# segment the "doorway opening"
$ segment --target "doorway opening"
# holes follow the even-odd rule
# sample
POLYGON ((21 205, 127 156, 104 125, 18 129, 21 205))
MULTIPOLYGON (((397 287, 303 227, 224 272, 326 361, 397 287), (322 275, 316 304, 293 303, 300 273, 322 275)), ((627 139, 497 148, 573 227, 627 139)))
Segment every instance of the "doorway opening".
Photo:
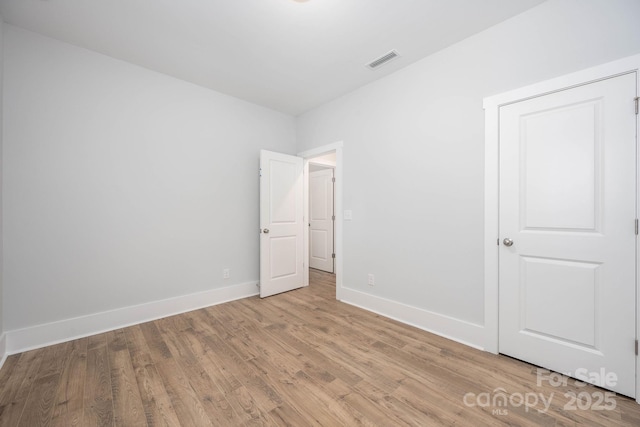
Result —
POLYGON ((335 152, 327 155, 309 160, 309 204, 308 208, 309 214, 307 225, 309 229, 309 267, 318 270, 333 274, 335 253, 334 248, 334 224, 335 220, 334 201, 334 186, 335 152))
POLYGON ((335 216, 334 206, 335 160, 335 152, 309 159, 308 218, 307 223, 309 234, 308 247, 309 255, 309 285, 316 286, 322 284, 335 286, 335 250, 334 246, 335 232, 334 228, 335 216))
POLYGON ((335 289, 336 299, 340 300, 342 281, 342 171, 342 141, 297 154, 304 159, 304 216, 306 225, 304 235, 304 269, 305 285, 318 282, 325 284, 329 281, 335 281, 335 289))

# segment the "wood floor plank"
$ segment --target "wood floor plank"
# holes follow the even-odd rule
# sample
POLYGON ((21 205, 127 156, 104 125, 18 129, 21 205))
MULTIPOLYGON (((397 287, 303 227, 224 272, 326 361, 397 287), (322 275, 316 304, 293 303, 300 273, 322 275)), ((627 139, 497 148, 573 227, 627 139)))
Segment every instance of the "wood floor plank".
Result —
POLYGON ((70 342, 66 342, 64 343, 58 344, 46 347, 44 350, 43 360, 37 375, 40 378, 44 378, 53 375, 60 374, 64 366, 69 355, 70 342))
POLYGON ((125 335, 127 339, 127 344, 131 357, 137 383, 145 413, 145 418, 148 426, 154 426, 159 425, 171 427, 177 427, 181 425, 174 407, 162 381, 154 365, 147 345, 140 327, 137 325, 125 329, 125 335))
POLYGON ((301 426, 310 425, 307 419, 298 411, 286 403, 285 403, 273 409, 269 414, 276 425, 281 426, 292 427, 296 427, 301 426))
POLYGON ((257 375, 253 372, 244 359, 239 356, 228 343, 228 339, 224 341, 216 335, 202 337, 203 340, 215 354, 216 359, 220 360, 223 365, 230 371, 233 377, 237 379, 241 386, 234 389, 230 392, 239 398, 237 402, 232 400, 235 412, 250 419, 260 419, 265 414, 276 407, 281 402, 274 390, 257 375))
POLYGON ((168 328, 162 330, 164 336, 171 336, 171 340, 178 349, 179 353, 175 355, 175 358, 188 379, 191 387, 197 396, 207 415, 214 425, 221 425, 226 424, 232 421, 236 415, 233 409, 225 397, 216 384, 215 377, 211 378, 204 366, 205 360, 199 357, 193 352, 190 337, 196 337, 194 331, 190 329, 179 331, 168 328))
MULTIPOLYGON (((104 345, 94 346, 87 351, 87 370, 83 395, 84 405, 84 410, 83 419, 86 425, 97 426, 114 426, 111 378, 110 374, 108 349, 106 345, 106 336, 104 336, 104 345)), ((93 343, 90 339, 89 344, 93 343)))
POLYGON ((323 366, 327 372, 348 384, 353 385, 362 380, 362 376, 346 367, 339 358, 337 360, 331 357, 321 349, 312 344, 300 339, 289 333, 289 329, 284 324, 274 324, 264 329, 265 334, 291 348, 294 354, 299 354, 303 360, 307 360, 312 364, 319 366, 323 366))
POLYGON ((28 427, 44 425, 49 425, 54 407, 56 392, 60 378, 60 374, 54 374, 36 380, 30 393, 25 406, 28 410, 24 411, 17 426, 22 427, 28 427))
POLYGON ((252 338, 250 342, 255 352, 258 356, 249 362, 255 366, 254 371, 263 373, 267 377, 273 378, 273 372, 278 373, 277 379, 287 381, 294 377, 298 371, 305 370, 312 378, 326 382, 334 380, 335 376, 328 372, 322 363, 316 363, 295 349, 279 340, 274 338, 263 329, 260 333, 253 333, 252 338), (255 362, 268 361, 269 370, 255 362))
MULTIPOLYGON (((362 381, 355 387, 361 396, 365 396, 371 401, 375 403, 379 408, 387 413, 390 417, 408 425, 419 425, 424 422, 424 414, 420 412, 391 395, 388 394, 366 381, 362 381)), ((398 422, 394 422, 396 425, 398 422)))
POLYGON ((571 407, 571 393, 584 392, 596 398, 606 391, 590 385, 579 386, 572 379, 561 385, 538 384, 538 367, 507 357, 481 351, 335 300, 335 275, 310 270, 310 286, 264 299, 251 297, 8 357, 0 373, 0 426, 219 426, 436 426, 440 425, 507 426, 640 426, 640 405, 631 399, 613 395, 613 407, 587 409, 571 407), (505 396, 536 395, 548 398, 548 407, 541 401, 529 407, 511 399, 501 406, 479 405, 478 395, 490 400, 503 391, 505 396))
POLYGON ((341 364, 361 378, 367 378, 374 384, 390 393, 398 387, 398 383, 403 377, 400 371, 401 367, 395 365, 383 366, 379 364, 374 355, 358 347, 351 342, 347 342, 335 341, 304 327, 290 326, 285 330, 290 334, 302 341, 317 343, 317 348, 321 348, 321 353, 324 358, 332 360, 335 364, 341 364))
POLYGON ((24 411, 17 426, 20 427, 27 427, 43 425, 49 425, 52 412, 54 408, 54 403, 56 392, 60 378, 60 374, 58 373, 39 378, 36 380, 24 407, 29 409, 24 411))
MULTIPOLYGON (((190 341, 190 345, 197 350, 198 354, 203 358, 203 365, 209 376, 216 385, 229 404, 235 415, 234 420, 239 420, 240 424, 246 425, 259 424, 270 417, 264 409, 257 405, 255 400, 238 378, 238 369, 228 363, 228 358, 220 357, 221 351, 226 353, 232 350, 224 348, 226 344, 215 333, 210 334, 200 331, 193 334, 186 334, 185 337, 190 341)), ((274 405, 266 405, 270 407, 274 405)))
POLYGON ((172 354, 169 348, 165 342, 160 332, 156 323, 152 322, 147 322, 139 325, 150 352, 150 354, 155 363, 157 363, 163 360, 167 360, 172 358, 172 354))
POLYGON ((189 379, 182 370, 178 362, 174 358, 169 347, 165 341, 157 324, 153 322, 149 322, 144 324, 140 325, 142 331, 156 369, 163 383, 167 393, 178 416, 179 421, 185 425, 194 426, 209 426, 213 425, 201 403, 197 395, 189 383, 189 379))
POLYGON ((107 333, 102 333, 100 334, 99 334, 87 337, 87 351, 99 348, 100 347, 105 347, 107 344, 107 333))
POLYGON ((107 339, 107 345, 109 357, 109 364, 115 425, 125 425, 134 427, 147 425, 143 406, 124 331, 121 329, 108 334, 107 339))
MULTIPOLYGON (((191 347, 197 356, 202 358, 204 367, 210 377, 215 379, 216 386, 225 394, 229 394, 242 385, 233 373, 217 355, 217 344, 220 339, 216 333, 209 329, 209 325, 203 322, 199 324, 198 329, 187 335, 191 347)), ((194 315, 202 315, 202 312, 198 312, 194 315)), ((206 316, 201 317, 206 319, 206 316)))
POLYGON ((42 361, 38 370, 35 380, 25 403, 25 408, 29 409, 22 412, 18 426, 49 425, 54 408, 55 398, 64 365, 70 355, 67 350, 72 344, 67 342, 46 347, 43 351, 42 361))
MULTIPOLYGON (((25 408, 29 394, 35 381, 43 359, 45 351, 43 349, 29 351, 20 355, 18 361, 13 367, 12 375, 9 378, 2 386, 3 390, 0 394, 0 426, 5 427, 14 427, 18 424, 25 408)), ((27 412, 31 409, 27 407, 27 412)))
MULTIPOLYGON (((16 365, 17 365, 20 358, 20 354, 13 354, 15 355, 8 356, 4 363, 3 367, 0 371, 0 384, 6 384, 11 378, 16 365)), ((0 394, 0 403, 2 398, 0 394)))
MULTIPOLYGON (((275 390, 282 398, 283 403, 277 407, 282 407, 287 401, 292 410, 308 421, 303 424, 315 424, 319 418, 325 418, 329 416, 314 414, 319 411, 316 400, 310 399, 299 399, 300 393, 317 395, 322 389, 322 384, 336 380, 325 372, 312 378, 302 371, 310 367, 307 363, 301 364, 297 362, 292 354, 288 354, 284 349, 280 350, 272 345, 267 351, 266 347, 260 357, 252 359, 248 362, 253 368, 255 372, 260 374, 271 383, 275 390), (315 390, 306 393, 301 390, 311 387, 315 390), (304 388, 302 381, 310 385, 304 388)), ((333 406, 330 412, 335 419, 336 412, 343 411, 340 407, 333 406)), ((342 418, 353 421, 352 417, 342 414, 342 418)), ((258 336, 254 336, 254 343, 259 340, 258 336)))
POLYGON ((307 375, 303 371, 299 371, 296 375, 295 391, 307 399, 307 408, 309 408, 304 414, 307 419, 311 419, 320 426, 333 425, 353 425, 358 423, 358 419, 354 417, 352 412, 345 409, 343 405, 336 405, 335 400, 307 375))
POLYGON ((71 426, 84 426, 84 416, 83 397, 87 368, 87 352, 88 338, 83 338, 71 342, 69 347, 67 359, 62 371, 55 399, 55 405, 51 422, 51 426, 58 426, 62 427, 71 426))

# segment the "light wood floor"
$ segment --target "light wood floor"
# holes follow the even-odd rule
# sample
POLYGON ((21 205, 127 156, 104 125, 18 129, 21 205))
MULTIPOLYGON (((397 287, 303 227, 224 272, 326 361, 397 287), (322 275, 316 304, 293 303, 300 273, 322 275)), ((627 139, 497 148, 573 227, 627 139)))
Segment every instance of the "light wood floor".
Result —
POLYGON ((595 397, 605 391, 591 386, 576 388, 572 379, 567 386, 536 385, 536 367, 507 357, 488 354, 336 301, 334 276, 312 270, 312 286, 265 299, 249 298, 8 357, 0 373, 0 426, 166 426, 212 426, 277 425, 303 426, 400 425, 426 426, 433 425, 640 425, 640 405, 625 397, 615 397, 613 410, 573 410, 570 393, 586 392, 595 397), (502 392, 511 399, 507 406, 472 406, 502 392), (530 399, 535 395, 552 402, 546 413, 542 402, 528 409, 519 397, 530 399))

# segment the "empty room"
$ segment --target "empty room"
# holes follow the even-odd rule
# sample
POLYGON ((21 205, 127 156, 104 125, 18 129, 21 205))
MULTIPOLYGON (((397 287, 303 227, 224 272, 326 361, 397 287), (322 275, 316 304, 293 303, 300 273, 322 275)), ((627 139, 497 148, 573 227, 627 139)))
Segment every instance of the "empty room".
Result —
POLYGON ((640 0, 0 0, 0 213, 0 426, 435 426, 640 425, 638 242, 640 194, 640 0))

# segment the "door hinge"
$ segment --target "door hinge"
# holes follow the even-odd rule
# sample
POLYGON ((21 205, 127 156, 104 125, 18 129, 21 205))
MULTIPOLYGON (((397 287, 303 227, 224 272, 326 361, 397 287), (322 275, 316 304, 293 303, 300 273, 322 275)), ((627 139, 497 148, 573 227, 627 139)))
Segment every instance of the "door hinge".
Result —
POLYGON ((335 259, 336 254, 334 252, 332 255, 333 256, 331 257, 335 259))
POLYGON ((636 97, 635 99, 634 97, 635 105, 635 114, 638 115, 639 113, 639 109, 640 97, 636 97))
POLYGON ((333 222, 334 221, 335 221, 336 218, 334 214, 332 217, 333 222))
POLYGON ((637 219, 635 219, 635 234, 638 235, 639 233, 639 220, 637 219))
MULTIPOLYGON (((332 180, 333 183, 337 182, 336 181, 335 177, 333 177, 332 180)), ((637 107, 637 103, 636 101, 636 105, 637 107)))
POLYGON ((639 348, 639 343, 637 339, 635 341, 635 354, 637 357, 639 348))

